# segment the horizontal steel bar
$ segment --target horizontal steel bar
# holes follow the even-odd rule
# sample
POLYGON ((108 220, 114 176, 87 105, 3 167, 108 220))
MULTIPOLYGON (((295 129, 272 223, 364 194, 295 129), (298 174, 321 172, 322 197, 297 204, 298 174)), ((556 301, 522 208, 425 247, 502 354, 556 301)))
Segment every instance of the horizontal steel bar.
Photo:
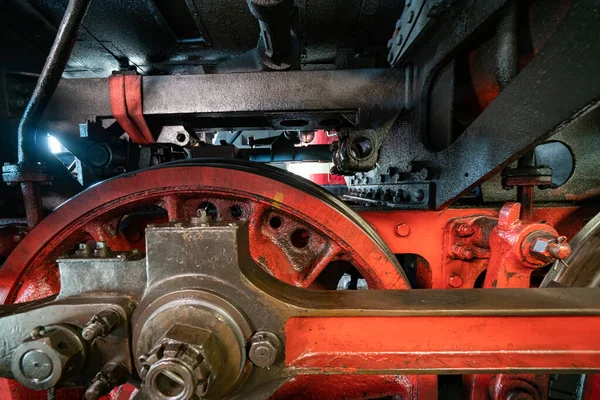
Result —
POLYGON ((309 369, 308 373, 347 373, 359 370, 430 373, 442 373, 552 371, 575 371, 600 370, 600 316, 549 316, 521 317, 517 316, 429 317, 368 317, 290 318, 285 325, 286 341, 286 365, 293 368, 309 369))
MULTIPOLYGON (((215 115, 241 113, 245 115, 267 112, 288 112, 295 111, 314 112, 324 110, 358 110, 358 126, 379 127, 389 124, 404 107, 404 96, 405 74, 402 70, 382 69, 363 70, 315 71, 299 71, 169 76, 143 76, 142 81, 143 115, 206 114, 215 115)), ((108 79, 62 79, 44 115, 47 126, 54 127, 77 124, 100 117, 112 117, 108 89, 108 79)))
POLYGON ((419 316, 569 316, 600 315, 600 288, 539 288, 516 289, 416 290, 321 291, 304 289, 283 285, 274 278, 258 268, 247 269, 242 272, 257 289, 275 300, 285 316, 290 317, 305 316, 310 317, 355 316, 392 316, 396 317, 419 316))

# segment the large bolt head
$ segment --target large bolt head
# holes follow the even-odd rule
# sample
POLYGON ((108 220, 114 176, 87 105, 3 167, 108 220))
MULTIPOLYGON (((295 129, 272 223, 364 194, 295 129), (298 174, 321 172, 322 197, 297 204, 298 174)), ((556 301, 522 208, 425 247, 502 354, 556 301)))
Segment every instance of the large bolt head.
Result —
POLYGON ((145 392, 153 399, 162 400, 188 400, 194 397, 206 395, 213 371, 218 371, 222 364, 221 356, 217 339, 211 332, 203 329, 179 324, 174 324, 159 344, 144 358, 140 375, 144 381, 145 392))
POLYGON ((190 400, 196 396, 196 390, 198 383, 193 373, 187 365, 177 358, 168 358, 160 360, 151 366, 145 379, 144 385, 145 393, 151 398, 155 400, 190 400))
POLYGON ((461 287, 463 283, 463 279, 459 276, 458 275, 454 275, 449 278, 449 285, 452 287, 457 288, 461 287))
POLYGON ((269 332, 258 332, 251 338, 248 354, 250 361, 255 365, 261 368, 265 368, 274 364, 278 355, 280 347, 279 339, 273 334, 269 332))
POLYGON ((556 259, 565 259, 570 255, 571 249, 565 237, 557 237, 550 233, 538 232, 532 232, 522 244, 522 251, 525 259, 530 263, 536 265, 544 265, 556 259))
POLYGON ((395 231, 396 235, 400 237, 405 237, 409 235, 411 231, 411 230, 410 226, 404 223, 401 223, 396 226, 395 231))
POLYGON ((21 360, 21 368, 24 375, 31 380, 43 380, 49 377, 53 371, 53 366, 52 361, 48 355, 41 350, 37 349, 35 350, 31 350, 24 354, 21 360))
POLYGON ((71 328, 61 325, 55 325, 44 329, 42 335, 26 339, 13 353, 11 361, 11 368, 14 378, 26 387, 36 390, 45 390, 54 386, 59 382, 69 378, 79 371, 85 360, 85 347, 82 340, 71 328))

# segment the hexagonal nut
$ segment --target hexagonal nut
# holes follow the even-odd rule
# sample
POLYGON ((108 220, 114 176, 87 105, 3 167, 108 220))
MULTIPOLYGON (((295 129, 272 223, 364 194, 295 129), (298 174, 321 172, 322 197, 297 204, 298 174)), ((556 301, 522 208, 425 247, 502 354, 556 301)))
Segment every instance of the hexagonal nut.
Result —
POLYGON ((61 325, 53 325, 45 328, 41 335, 26 339, 13 353, 11 361, 11 369, 15 378, 26 387, 36 390, 44 390, 50 388, 76 374, 84 364, 86 355, 85 346, 78 334, 69 327, 61 325))
POLYGON ((206 393, 214 371, 221 367, 223 362, 215 335, 209 331, 191 326, 175 324, 168 331, 158 345, 153 348, 150 353, 139 359, 142 363, 140 374, 149 393, 158 393, 160 398, 163 394, 161 384, 157 379, 164 373, 171 372, 181 377, 183 384, 182 390, 190 395, 201 396, 206 393))
POLYGON ((566 241, 566 237, 562 236, 557 237, 549 233, 541 234, 534 232, 524 241, 522 249, 526 260, 534 264, 538 261, 543 264, 550 262, 556 259, 567 259, 571 253, 571 247, 566 241))
POLYGON ((186 345, 186 349, 181 355, 181 360, 191 365, 195 362, 201 362, 206 359, 206 363, 210 366, 209 370, 204 372, 203 378, 207 378, 207 374, 220 368, 223 362, 217 338, 211 331, 186 325, 174 324, 165 335, 165 340, 176 341, 186 345))
POLYGON ((248 357, 253 364, 261 368, 265 368, 274 364, 277 359, 281 345, 279 339, 273 333, 267 332, 257 332, 251 339, 249 344, 248 357))

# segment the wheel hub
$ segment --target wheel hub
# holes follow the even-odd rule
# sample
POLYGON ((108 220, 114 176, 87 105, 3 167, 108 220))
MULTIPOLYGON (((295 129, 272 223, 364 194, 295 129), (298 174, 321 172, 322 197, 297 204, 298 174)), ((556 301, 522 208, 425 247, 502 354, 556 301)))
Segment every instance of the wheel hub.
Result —
POLYGON ((113 179, 91 188, 60 207, 38 225, 19 245, 4 264, 0 297, 5 303, 25 302, 53 295, 59 291, 60 283, 56 260, 60 255, 76 250, 81 254, 109 254, 124 251, 145 251, 145 228, 157 223, 183 221, 200 224, 205 220, 238 221, 247 219, 252 259, 263 269, 281 281, 299 287, 318 289, 335 289, 344 271, 351 266, 361 274, 370 289, 405 289, 409 286, 400 266, 391 252, 370 227, 342 203, 317 186, 278 169, 246 163, 226 164, 217 161, 204 163, 174 164, 113 179))

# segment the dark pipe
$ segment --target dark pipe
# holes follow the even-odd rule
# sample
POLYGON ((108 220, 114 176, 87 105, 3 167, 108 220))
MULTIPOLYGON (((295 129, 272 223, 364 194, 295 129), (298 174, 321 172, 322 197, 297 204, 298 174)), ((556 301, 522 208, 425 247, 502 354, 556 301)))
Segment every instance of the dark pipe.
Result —
POLYGON ((34 154, 35 144, 35 132, 46 108, 60 80, 69 58, 77 37, 78 30, 85 15, 91 0, 71 0, 67 7, 51 49, 32 95, 22 117, 18 129, 18 163, 33 163, 37 161, 34 154))
POLYGON ((21 188, 28 225, 30 229, 39 223, 43 217, 43 212, 42 203, 39 191, 39 187, 37 182, 21 182, 21 188))
MULTIPOLYGON (((507 4, 506 9, 502 18, 499 22, 497 32, 498 37, 497 60, 497 79, 501 91, 508 85, 518 73, 519 65, 518 38, 518 4, 516 0, 513 0, 507 4)), ((517 201, 521 203, 521 219, 528 221, 532 220, 534 196, 534 186, 517 186, 517 201)), ((535 168, 535 154, 533 150, 521 157, 518 161, 518 168, 535 168)))
POLYGON ((18 180, 13 181, 21 183, 21 189, 24 201, 28 225, 32 229, 43 217, 42 203, 38 186, 40 182, 46 180, 45 169, 36 163, 43 158, 37 156, 35 146, 37 128, 47 106, 61 78, 76 40, 79 28, 88 8, 91 0, 71 0, 68 5, 51 48, 32 95, 21 119, 18 129, 18 162, 16 169, 18 180), (27 170, 27 175, 21 172, 27 170))
POLYGON ((294 6, 293 0, 248 0, 249 9, 259 22, 261 32, 257 46, 253 49, 241 55, 225 61, 211 68, 205 69, 208 73, 217 73, 250 72, 267 71, 277 71, 293 69, 300 69, 300 48, 299 41, 292 29, 294 6))

